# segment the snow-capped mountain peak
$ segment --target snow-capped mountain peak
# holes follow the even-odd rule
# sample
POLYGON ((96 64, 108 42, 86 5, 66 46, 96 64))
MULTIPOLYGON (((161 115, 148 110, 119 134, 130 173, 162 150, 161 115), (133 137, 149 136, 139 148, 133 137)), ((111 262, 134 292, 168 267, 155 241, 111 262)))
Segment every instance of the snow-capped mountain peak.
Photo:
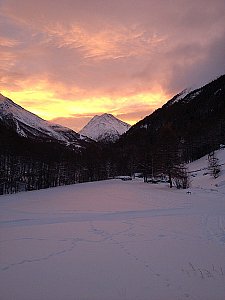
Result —
POLYGON ((80 134, 88 137, 96 141, 110 141, 114 142, 115 141, 132 126, 120 120, 111 114, 105 113, 103 114, 94 116, 84 128, 79 132, 80 134))
POLYGON ((56 140, 61 143, 69 145, 74 145, 80 147, 80 141, 84 139, 82 139, 79 134, 70 129, 43 119, 21 107, 8 98, 0 94, 0 119, 1 123, 11 128, 16 131, 18 135, 28 138, 32 138, 46 140, 56 140))

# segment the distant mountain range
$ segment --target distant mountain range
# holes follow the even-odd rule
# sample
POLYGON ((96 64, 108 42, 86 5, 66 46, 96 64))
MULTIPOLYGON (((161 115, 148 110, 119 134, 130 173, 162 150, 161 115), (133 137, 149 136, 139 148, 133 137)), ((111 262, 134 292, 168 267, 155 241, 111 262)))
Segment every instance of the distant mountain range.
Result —
POLYGON ((0 125, 7 127, 16 132, 20 136, 31 139, 46 141, 56 141, 67 146, 72 146, 78 148, 84 146, 85 142, 88 142, 88 138, 82 136, 74 131, 70 129, 54 123, 44 120, 36 115, 30 112, 18 105, 8 98, 0 94, 0 125))
POLYGON ((106 113, 99 116, 94 116, 84 128, 78 133, 70 129, 54 123, 44 120, 36 115, 26 110, 9 99, 0 94, 0 125, 14 131, 20 136, 32 139, 44 141, 56 141, 61 144, 78 148, 82 147, 93 140, 95 141, 114 142, 120 139, 121 135, 124 135, 119 143, 135 144, 138 149, 142 144, 150 143, 154 144, 156 139, 160 138, 161 129, 168 125, 173 128, 177 135, 183 138, 186 142, 200 144, 199 138, 203 148, 210 140, 214 140, 218 141, 223 140, 223 130, 225 114, 225 74, 217 79, 206 85, 193 91, 185 90, 175 96, 164 105, 151 114, 132 126, 118 119, 112 115, 106 113))
POLYGON ((78 132, 82 135, 86 136, 96 141, 110 142, 114 142, 131 127, 130 125, 122 121, 110 114, 105 113, 99 116, 97 115, 93 117, 83 129, 78 132))
POLYGON ((112 115, 106 113, 99 116, 94 116, 84 128, 78 133, 68 128, 43 119, 23 108, 15 103, 10 99, 0 94, 0 124, 12 129, 20 136, 32 139, 47 141, 55 140, 62 144, 69 146, 73 145, 78 148, 83 146, 85 142, 91 142, 91 140, 109 142, 114 142, 132 126, 118 119, 112 115))
POLYGON ((129 175, 135 172, 145 172, 145 174, 152 174, 152 170, 159 172, 163 165, 164 171, 168 167, 173 156, 185 162, 193 161, 219 148, 221 144, 225 144, 225 74, 206 85, 193 91, 186 90, 176 95, 163 106, 131 127, 127 124, 108 114, 96 116, 78 133, 68 128, 46 121, 31 113, 4 96, 0 94, 0 194, 15 192, 22 190, 30 190, 88 181, 107 179, 119 175, 129 175))

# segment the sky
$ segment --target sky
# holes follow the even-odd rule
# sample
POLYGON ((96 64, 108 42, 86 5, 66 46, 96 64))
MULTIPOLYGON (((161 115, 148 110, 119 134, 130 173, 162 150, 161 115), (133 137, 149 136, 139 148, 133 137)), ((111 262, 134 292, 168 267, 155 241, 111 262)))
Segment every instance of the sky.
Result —
POLYGON ((78 131, 96 114, 111 113, 122 120, 132 125, 161 106, 174 95, 186 88, 195 88, 207 83, 225 73, 225 0, 219 0, 62 0, 0 0, 0 92, 25 108, 45 119, 53 121, 78 131))

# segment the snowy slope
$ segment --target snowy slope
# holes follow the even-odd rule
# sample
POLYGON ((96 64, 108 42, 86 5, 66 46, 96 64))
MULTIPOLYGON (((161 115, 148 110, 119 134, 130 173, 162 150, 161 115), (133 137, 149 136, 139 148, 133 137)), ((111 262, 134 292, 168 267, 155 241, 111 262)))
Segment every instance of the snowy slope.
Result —
MULTIPOLYGON (((167 300, 173 299, 188 300, 225 300, 225 190, 214 185, 216 192, 210 185, 211 179, 197 170, 207 167, 205 157, 189 165, 190 171, 195 171, 196 176, 192 178, 192 186, 189 193, 185 190, 169 189, 167 184, 151 185, 138 180, 127 181, 115 180, 87 183, 11 195, 0 196, 0 282, 1 298, 5 300, 37 300, 41 299, 50 300, 167 300)), ((224 162, 225 150, 221 150, 216 153, 219 159, 224 162)), ((217 179, 217 183, 222 183, 225 169, 223 164, 222 176, 217 179)))
POLYGON ((111 114, 106 114, 105 112, 105 114, 98 116, 99 115, 94 116, 84 128, 79 132, 80 134, 88 137, 96 141, 114 141, 116 140, 131 127, 130 125, 118 119, 111 114))
POLYGON ((216 192, 224 192, 225 195, 225 148, 221 148, 220 150, 215 151, 215 156, 218 160, 218 164, 220 165, 220 170, 221 170, 219 175, 217 178, 213 178, 210 174, 209 170, 208 169, 208 157, 207 155, 189 164, 188 167, 190 174, 191 182, 191 186, 194 187, 203 189, 207 189, 216 192))
POLYGON ((44 120, 36 115, 26 110, 9 99, 0 94, 0 121, 4 124, 12 128, 21 136, 31 138, 37 138, 50 140, 53 139, 66 144, 74 144, 80 146, 79 144, 82 139, 79 134, 70 129, 57 124, 44 120))

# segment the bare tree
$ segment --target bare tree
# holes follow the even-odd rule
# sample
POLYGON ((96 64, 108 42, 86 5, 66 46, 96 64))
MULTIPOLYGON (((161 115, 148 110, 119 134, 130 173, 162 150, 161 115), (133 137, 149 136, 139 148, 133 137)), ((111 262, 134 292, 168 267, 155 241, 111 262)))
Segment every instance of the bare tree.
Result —
POLYGON ((208 154, 208 169, 210 173, 210 174, 212 177, 217 178, 219 175, 221 170, 220 169, 219 160, 215 155, 215 151, 212 151, 212 152, 208 154))
POLYGON ((178 189, 183 188, 181 189, 185 189, 189 188, 190 184, 190 180, 186 165, 182 163, 174 168, 173 177, 175 184, 178 189))

